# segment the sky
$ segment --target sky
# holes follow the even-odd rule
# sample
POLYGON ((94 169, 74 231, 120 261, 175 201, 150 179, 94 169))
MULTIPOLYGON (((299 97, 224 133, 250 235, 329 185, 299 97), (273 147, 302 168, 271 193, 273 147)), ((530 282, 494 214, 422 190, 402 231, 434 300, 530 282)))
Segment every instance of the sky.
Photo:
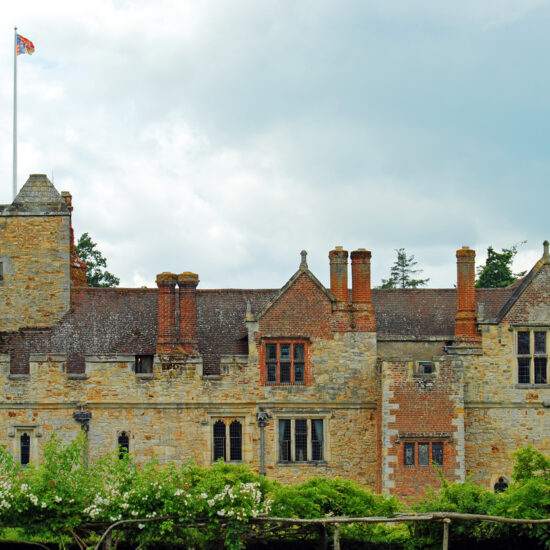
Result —
POLYGON ((309 268, 325 285, 329 280, 328 252, 338 244, 351 251, 361 247, 372 251, 372 285, 387 277, 400 247, 415 258, 430 287, 452 287, 456 281, 455 250, 466 245, 477 250, 477 264, 483 264, 489 244, 499 250, 519 243, 514 270, 528 270, 542 254, 542 241, 550 238, 550 70, 550 0, 381 0, 219 0, 95 1, 30 0, 3 4, 0 36, 0 205, 12 202, 13 27, 35 44, 35 54, 18 56, 18 188, 31 173, 46 173, 58 190, 73 194, 73 224, 77 237, 87 231, 108 260, 108 270, 121 278, 121 286, 155 286, 155 276, 162 271, 199 273, 200 288, 281 288, 299 267, 301 249, 307 250, 309 268))

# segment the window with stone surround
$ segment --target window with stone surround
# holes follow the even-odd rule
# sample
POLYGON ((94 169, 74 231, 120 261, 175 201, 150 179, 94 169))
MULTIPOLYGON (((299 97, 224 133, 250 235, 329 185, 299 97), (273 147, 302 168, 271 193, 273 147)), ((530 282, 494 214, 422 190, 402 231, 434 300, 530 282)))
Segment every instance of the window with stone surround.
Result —
POLYGON ((31 439, 29 434, 26 431, 21 434, 19 439, 20 451, 19 455, 20 459, 20 464, 25 466, 30 463, 31 449, 31 439))
POLYGON ((118 444, 119 459, 122 460, 129 452, 129 435, 124 431, 119 434, 117 442, 118 444))
POLYGON ((403 465, 410 467, 418 466, 421 467, 427 467, 431 465, 435 465, 442 466, 444 461, 443 456, 443 442, 438 442, 420 441, 418 442, 405 442, 403 446, 403 465))
POLYGON ((325 436, 324 432, 325 424, 324 419, 316 418, 282 418, 278 420, 278 441, 279 451, 278 455, 279 461, 284 463, 291 462, 319 462, 325 460, 325 436))
POLYGON ((213 427, 213 460, 216 461, 222 459, 225 461, 242 461, 242 425, 240 421, 236 420, 227 420, 221 419, 214 422, 213 427))
POLYGON ((544 328, 534 328, 532 329, 517 329, 516 335, 517 375, 518 384, 548 384, 548 375, 547 371, 548 361, 548 329, 544 328))
POLYGON ((306 360, 307 344, 305 341, 283 340, 267 341, 264 344, 264 356, 265 380, 267 385, 298 385, 305 384, 306 376, 306 360))

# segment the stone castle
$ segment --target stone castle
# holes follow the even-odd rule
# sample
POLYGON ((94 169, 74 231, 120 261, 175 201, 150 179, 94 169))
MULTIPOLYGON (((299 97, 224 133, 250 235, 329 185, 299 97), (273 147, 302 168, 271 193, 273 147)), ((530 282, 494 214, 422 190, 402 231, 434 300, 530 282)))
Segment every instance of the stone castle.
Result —
POLYGON ((475 252, 465 246, 457 251, 457 288, 370 290, 370 252, 362 248, 351 252, 351 291, 348 287, 348 252, 338 246, 329 253, 330 288, 325 288, 309 269, 304 251, 297 270, 280 289, 242 290, 200 290, 198 276, 192 272, 158 274, 156 289, 86 288, 85 267, 75 254, 71 220, 71 195, 58 192, 45 176, 32 174, 11 205, 0 206, 0 439, 23 465, 39 461, 44 440, 54 433, 68 442, 84 429, 89 460, 123 448, 140 463, 155 455, 161 462, 193 460, 205 466, 216 460, 243 462, 265 475, 292 483, 313 476, 339 476, 354 479, 374 491, 409 497, 421 494, 426 486, 439 484, 438 469, 449 480, 471 480, 486 487, 509 481, 515 449, 529 444, 550 455, 550 389, 548 369, 550 330, 550 255, 546 241, 542 258, 523 279, 507 288, 475 290, 475 252))

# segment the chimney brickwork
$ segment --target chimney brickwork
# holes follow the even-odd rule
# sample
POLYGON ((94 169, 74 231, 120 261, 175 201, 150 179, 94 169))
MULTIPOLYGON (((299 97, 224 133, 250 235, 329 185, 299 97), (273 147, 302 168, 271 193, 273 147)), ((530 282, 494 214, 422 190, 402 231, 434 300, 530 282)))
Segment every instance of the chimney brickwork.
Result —
POLYGON ((185 272, 177 276, 179 288, 179 334, 178 343, 185 354, 194 354, 198 353, 197 333, 197 313, 196 290, 199 280, 198 275, 190 272, 185 272))
POLYGON ((455 340, 459 343, 475 343, 479 341, 476 325, 476 299, 475 276, 475 251, 467 247, 463 247, 456 252, 457 264, 457 314, 455 320, 455 340))
POLYGON ((338 301, 348 303, 349 299, 348 294, 348 252, 344 250, 342 246, 337 246, 335 249, 329 252, 330 268, 330 288, 331 292, 338 301))
POLYGON ((371 287, 371 277, 370 268, 371 252, 364 249, 359 249, 351 253, 352 273, 352 302, 353 326, 356 331, 372 332, 376 332, 376 327, 374 311, 372 304, 371 287))
POLYGON ((156 353, 160 355, 164 355, 171 354, 174 350, 174 346, 176 342, 176 293, 177 275, 169 272, 164 272, 156 276, 156 281, 158 288, 158 336, 156 353))
POLYGON ((330 290, 336 300, 332 307, 333 314, 332 317, 332 327, 335 332, 346 332, 350 330, 351 325, 348 284, 348 251, 344 250, 342 246, 337 246, 329 252, 330 272, 330 290))

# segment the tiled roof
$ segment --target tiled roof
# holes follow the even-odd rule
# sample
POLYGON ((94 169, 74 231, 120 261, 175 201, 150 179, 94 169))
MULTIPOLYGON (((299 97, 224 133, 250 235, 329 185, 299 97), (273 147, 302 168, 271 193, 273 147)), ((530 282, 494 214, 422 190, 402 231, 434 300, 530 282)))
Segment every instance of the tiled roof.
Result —
MULTIPOLYGON (((72 288, 73 306, 60 322, 51 329, 0 335, 0 352, 17 354, 15 370, 24 370, 30 353, 63 353, 68 355, 68 370, 83 371, 85 355, 119 354, 154 354, 157 340, 157 289, 86 288, 72 288)), ((246 323, 247 300, 250 304, 251 312, 257 314, 280 290, 249 290, 226 289, 222 290, 197 290, 198 339, 199 351, 203 357, 205 374, 219 374, 220 356, 230 354, 246 354, 248 349, 246 323)), ((378 335, 382 338, 395 337, 402 339, 429 337, 453 338, 456 309, 456 289, 393 289, 395 290, 372 290, 378 335)), ((481 320, 494 320, 515 289, 478 289, 478 313, 481 320)))
POLYGON ((5 207, 6 212, 18 212, 41 213, 53 212, 57 213, 64 212, 68 215, 69 211, 65 202, 53 185, 45 175, 37 174, 32 174, 28 179, 15 198, 12 204, 5 207))
MULTIPOLYGON (((432 337, 453 337, 455 317, 457 312, 457 304, 456 289, 400 289, 384 290, 374 289, 371 294, 375 311, 377 332, 379 337, 396 337, 409 338, 432 337)), ((503 288, 499 289, 480 289, 476 290, 477 298, 477 307, 479 320, 493 320, 506 302, 513 293, 513 289, 503 288)))

